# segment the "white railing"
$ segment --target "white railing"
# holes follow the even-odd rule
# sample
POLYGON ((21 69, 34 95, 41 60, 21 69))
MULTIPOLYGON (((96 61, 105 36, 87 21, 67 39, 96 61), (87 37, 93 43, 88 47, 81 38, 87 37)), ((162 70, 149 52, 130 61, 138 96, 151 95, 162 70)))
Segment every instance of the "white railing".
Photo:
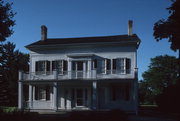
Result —
POLYGON ((104 70, 100 72, 99 72, 96 70, 89 70, 87 71, 66 71, 60 72, 58 73, 57 71, 49 72, 36 72, 26 73, 20 72, 23 73, 18 76, 22 77, 18 79, 22 80, 58 80, 75 79, 97 79, 119 78, 134 78, 135 76, 135 70, 104 70))
POLYGON ((24 101, 24 107, 26 107, 28 109, 52 109, 53 103, 51 101, 39 100, 35 100, 31 102, 27 101, 24 101))

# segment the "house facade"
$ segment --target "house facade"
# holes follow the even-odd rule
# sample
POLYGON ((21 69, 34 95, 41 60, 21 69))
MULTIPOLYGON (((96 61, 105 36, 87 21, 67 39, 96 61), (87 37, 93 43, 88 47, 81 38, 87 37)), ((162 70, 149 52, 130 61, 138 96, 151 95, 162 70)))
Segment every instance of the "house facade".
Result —
POLYGON ((140 43, 140 40, 136 34, 132 34, 132 21, 129 21, 128 34, 126 35, 107 36, 95 37, 67 38, 47 38, 47 28, 44 26, 41 27, 41 40, 37 41, 25 47, 30 51, 30 59, 29 72, 19 72, 18 91, 18 105, 19 109, 23 109, 42 110, 48 109, 57 111, 60 110, 104 110, 119 109, 132 112, 137 112, 138 108, 138 97, 137 92, 138 88, 137 83, 138 79, 137 74, 137 50, 140 43), (28 99, 24 96, 28 91, 28 99))

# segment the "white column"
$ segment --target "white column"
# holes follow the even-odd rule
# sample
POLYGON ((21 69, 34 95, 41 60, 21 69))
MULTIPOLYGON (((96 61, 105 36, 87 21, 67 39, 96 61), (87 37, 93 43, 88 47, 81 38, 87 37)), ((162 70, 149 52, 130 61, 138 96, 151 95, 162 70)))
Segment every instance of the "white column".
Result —
POLYGON ((86 71, 87 73, 86 65, 86 61, 84 61, 83 64, 83 78, 87 78, 87 74, 86 71))
POLYGON ((92 61, 90 60, 88 60, 88 78, 91 78, 92 64, 92 61))
POLYGON ((93 81, 92 88, 92 102, 93 100, 92 105, 92 107, 95 111, 97 108, 97 82, 95 81, 93 81))
POLYGON ((18 107, 19 109, 23 109, 23 84, 20 80, 18 83, 18 107))
POLYGON ((33 102, 35 99, 35 86, 33 86, 33 102))
POLYGON ((65 106, 64 91, 64 88, 61 88, 61 99, 60 97, 61 101, 60 100, 61 104, 61 109, 65 109, 64 105, 65 106))
POLYGON ((57 89, 58 91, 57 86, 58 88, 57 82, 54 82, 53 87, 53 94, 54 92, 53 96, 54 110, 57 110, 58 108, 57 101, 58 103, 57 98, 58 94, 57 96, 57 89))
POLYGON ((72 74, 72 61, 70 60, 68 60, 68 77, 70 80, 72 76, 71 72, 72 74))
POLYGON ((32 96, 33 92, 32 94, 33 90, 31 83, 29 86, 29 108, 32 109, 33 107, 32 108, 33 104, 32 106, 33 101, 32 103, 33 95, 32 96))
POLYGON ((71 91, 72 90, 68 89, 66 102, 66 109, 71 109, 71 91))

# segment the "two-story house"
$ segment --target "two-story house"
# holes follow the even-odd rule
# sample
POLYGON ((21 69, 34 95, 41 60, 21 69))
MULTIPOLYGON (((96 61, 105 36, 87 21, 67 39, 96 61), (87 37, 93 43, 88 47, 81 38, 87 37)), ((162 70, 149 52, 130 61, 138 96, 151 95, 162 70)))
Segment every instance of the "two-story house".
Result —
POLYGON ((137 83, 138 79, 137 74, 137 50, 140 43, 140 40, 136 34, 132 34, 132 21, 128 21, 128 34, 126 35, 107 36, 95 37, 66 38, 47 38, 47 30, 46 26, 41 26, 41 40, 28 45, 26 47, 30 52, 30 59, 29 72, 27 73, 19 71, 19 75, 18 88, 19 88, 18 105, 19 109, 27 108, 31 110, 39 109, 63 110, 92 110, 119 109, 132 112, 137 112, 138 108, 137 83), (25 100, 23 92, 24 86, 28 87, 28 94, 29 92, 28 100, 25 100))

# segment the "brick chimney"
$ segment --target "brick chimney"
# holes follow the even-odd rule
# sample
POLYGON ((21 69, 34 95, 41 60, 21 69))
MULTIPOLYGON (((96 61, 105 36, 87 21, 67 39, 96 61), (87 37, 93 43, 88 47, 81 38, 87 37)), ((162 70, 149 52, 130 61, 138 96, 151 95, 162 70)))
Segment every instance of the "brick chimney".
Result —
POLYGON ((133 35, 132 30, 133 21, 131 20, 129 20, 128 23, 128 35, 131 36, 133 35))
POLYGON ((47 27, 44 25, 42 25, 41 28, 41 40, 46 40, 47 38, 47 27))

